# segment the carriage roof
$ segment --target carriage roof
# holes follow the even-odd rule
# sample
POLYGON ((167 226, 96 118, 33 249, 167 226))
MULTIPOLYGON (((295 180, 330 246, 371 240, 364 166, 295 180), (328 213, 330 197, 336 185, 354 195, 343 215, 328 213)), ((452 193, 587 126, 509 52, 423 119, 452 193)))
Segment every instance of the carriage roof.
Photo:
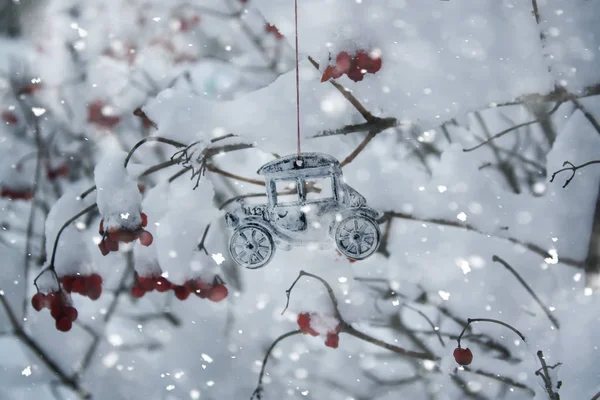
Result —
POLYGON ((320 153, 300 153, 301 166, 297 164, 298 155, 296 154, 285 156, 270 162, 262 166, 256 173, 263 175, 269 178, 290 177, 294 177, 306 175, 329 175, 334 174, 339 175, 343 174, 338 160, 329 155, 320 153))

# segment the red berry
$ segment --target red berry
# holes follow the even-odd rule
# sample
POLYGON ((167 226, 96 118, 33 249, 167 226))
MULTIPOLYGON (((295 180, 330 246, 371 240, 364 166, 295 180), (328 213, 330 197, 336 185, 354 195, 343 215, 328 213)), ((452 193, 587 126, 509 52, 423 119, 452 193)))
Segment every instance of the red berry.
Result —
POLYGON ((161 276, 156 279, 154 283, 154 289, 155 289, 159 292, 164 292, 168 291, 171 287, 171 285, 169 281, 165 278, 161 276))
POLYGON ((121 240, 121 231, 117 228, 110 228, 109 231, 108 237, 110 241, 117 242, 120 240, 121 240))
POLYGON ((466 366, 467 365, 471 364, 471 363, 473 359, 473 355, 470 349, 468 348, 463 349, 459 347, 455 349, 453 354, 456 362, 460 365, 466 366))
POLYGON ((141 221, 142 219, 141 225, 142 227, 146 227, 147 226, 148 218, 147 220, 147 215, 145 213, 141 213, 141 221))
POLYGON ((364 75, 361 71, 361 69, 357 68, 356 69, 354 65, 353 66, 347 74, 348 77, 355 82, 361 81, 364 79, 364 75))
POLYGON ((86 281, 84 277, 79 276, 74 278, 71 287, 72 292, 83 294, 85 292, 86 286, 86 281))
POLYGON ((119 250, 119 245, 117 241, 113 241, 108 239, 105 241, 107 250, 110 252, 110 251, 115 252, 119 250))
POLYGON ((65 332, 69 331, 72 327, 72 322, 67 316, 61 318, 56 321, 56 328, 60 331, 65 332))
POLYGON ((142 288, 139 286, 133 286, 131 289, 131 293, 133 297, 140 298, 147 292, 142 288))
POLYGON ((72 285, 73 285, 75 278, 72 276, 70 276, 66 275, 68 276, 64 276, 61 278, 61 282, 64 290, 70 293, 72 289, 72 285))
POLYGON ((209 300, 215 302, 219 302, 226 298, 228 295, 228 290, 226 286, 222 284, 218 284, 212 288, 208 297, 209 300))
POLYGON ((107 242, 103 241, 99 243, 98 246, 100 250, 102 255, 105 256, 108 254, 109 254, 110 251, 107 246, 107 242))
POLYGON ((17 124, 18 120, 17 116, 13 112, 9 111, 3 111, 1 115, 2 117, 2 119, 5 123, 13 125, 17 124))
POLYGON ((89 277, 89 281, 93 286, 97 287, 101 286, 101 285, 103 281, 102 277, 98 274, 94 273, 89 277))
POLYGON ((174 288, 175 296, 180 300, 184 300, 188 298, 190 294, 190 291, 184 286, 175 286, 174 288))
POLYGON ((302 313, 298 315, 297 322, 300 329, 302 333, 306 334, 310 334, 313 336, 319 336, 319 333, 314 330, 310 325, 310 315, 307 313, 302 313))
POLYGON ((146 291, 152 291, 155 285, 153 277, 139 277, 137 278, 138 286, 140 287, 146 291))
POLYGON ((140 234, 139 239, 141 244, 145 246, 149 246, 151 245, 153 241, 153 237, 151 233, 147 231, 144 231, 140 234))
POLYGON ((50 313, 52 317, 56 320, 60 319, 64 314, 64 308, 63 304, 59 301, 55 301, 51 306, 51 311, 50 313))
POLYGON ((66 308, 65 306, 64 312, 65 316, 71 321, 75 321, 76 320, 78 316, 78 312, 76 308, 68 306, 66 308))
POLYGON ((42 293, 36 293, 32 298, 31 303, 32 301, 32 306, 35 310, 39 312, 44 306, 45 300, 46 300, 46 296, 42 293))
POLYGON ((87 293, 88 298, 89 298, 92 300, 97 300, 101 295, 102 291, 102 287, 100 285, 99 287, 95 287, 90 289, 87 293))
POLYGON ((351 67, 352 61, 352 59, 348 53, 344 51, 339 53, 336 58, 336 66, 339 71, 340 71, 340 75, 349 71, 351 67))
POLYGON ((103 220, 101 220, 99 226, 99 234, 102 235, 104 234, 104 231, 103 220))
POLYGON ((339 343, 339 338, 338 334, 330 333, 328 333, 326 338, 325 345, 328 347, 334 348, 334 349, 338 347, 339 343))

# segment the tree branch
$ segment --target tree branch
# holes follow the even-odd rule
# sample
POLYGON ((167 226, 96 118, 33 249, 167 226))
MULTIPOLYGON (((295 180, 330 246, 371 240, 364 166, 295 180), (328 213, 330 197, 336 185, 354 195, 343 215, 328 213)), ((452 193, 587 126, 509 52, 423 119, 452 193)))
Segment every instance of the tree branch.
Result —
POLYGON ((511 267, 508 263, 499 257, 495 255, 491 258, 495 262, 499 262, 513 274, 521 284, 539 305, 545 313, 554 326, 558 329, 560 329, 560 325, 556 317, 550 313, 549 309, 543 303, 540 299, 525 281, 518 273, 515 269, 511 267))

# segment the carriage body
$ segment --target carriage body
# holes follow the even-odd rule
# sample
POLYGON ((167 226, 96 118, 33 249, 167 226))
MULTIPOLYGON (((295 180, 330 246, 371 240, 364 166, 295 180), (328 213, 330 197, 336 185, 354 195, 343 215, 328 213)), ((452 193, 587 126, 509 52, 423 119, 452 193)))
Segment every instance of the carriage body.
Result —
POLYGON ((276 248, 288 250, 295 246, 316 246, 320 248, 331 247, 332 242, 336 244, 339 251, 349 258, 359 260, 370 256, 378 247, 380 240, 380 233, 377 221, 381 214, 367 206, 365 198, 343 181, 341 168, 339 162, 331 156, 319 153, 301 153, 299 158, 296 154, 280 158, 264 165, 257 172, 265 177, 267 204, 247 205, 240 201, 238 208, 225 215, 228 227, 234 230, 229 246, 230 254, 238 264, 251 268, 258 268, 264 266, 271 260, 276 248))

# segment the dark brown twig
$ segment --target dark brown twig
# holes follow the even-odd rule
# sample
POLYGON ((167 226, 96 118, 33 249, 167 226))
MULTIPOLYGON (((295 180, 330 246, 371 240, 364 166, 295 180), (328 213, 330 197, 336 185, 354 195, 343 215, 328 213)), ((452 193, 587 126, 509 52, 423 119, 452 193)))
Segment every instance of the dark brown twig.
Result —
POLYGON ((289 337, 302 333, 300 330, 290 331, 280 336, 271 344, 266 353, 264 357, 260 372, 257 386, 251 397, 251 400, 262 400, 262 393, 264 389, 262 381, 264 376, 266 365, 271 353, 277 344, 283 340, 289 337))
MULTIPOLYGON (((465 149, 463 149, 464 152, 468 152, 473 151, 489 143, 494 140, 499 138, 511 132, 519 129, 526 126, 538 123, 540 122, 540 119, 536 119, 534 120, 515 125, 500 132, 494 135, 473 147, 465 149)), ((559 108, 562 102, 558 102, 546 115, 549 116, 556 112, 559 108)))
POLYGON ((564 167, 568 165, 570 167, 563 168, 554 172, 549 182, 553 182, 556 176, 560 173, 567 171, 571 171, 571 175, 565 182, 562 187, 564 188, 569 185, 575 176, 577 170, 593 164, 600 164, 600 160, 593 160, 580 165, 576 166, 569 161, 565 161, 562 166, 564 167))
MULTIPOLYGON (((550 258, 554 256, 536 244, 523 242, 515 238, 510 237, 496 236, 482 231, 472 225, 454 221, 437 218, 420 218, 406 213, 394 211, 388 211, 384 213, 384 216, 377 222, 381 223, 386 221, 390 218, 397 218, 425 223, 430 223, 443 226, 458 228, 495 238, 503 240, 522 246, 535 253, 545 258, 550 258)), ((582 262, 568 258, 561 258, 560 262, 566 265, 578 267, 582 267, 582 262)))
POLYGON ((37 356, 40 360, 59 380, 61 384, 73 390, 80 398, 87 399, 91 398, 91 395, 83 388, 79 386, 79 382, 75 378, 71 377, 43 350, 41 346, 36 343, 23 329, 19 324, 18 320, 5 297, 2 291, 0 291, 0 301, 12 326, 14 335, 37 356))
POLYGON ((413 358, 436 361, 440 358, 430 354, 412 351, 384 342, 369 335, 359 331, 354 328, 343 319, 339 310, 337 299, 330 285, 322 278, 316 275, 301 270, 298 276, 286 293, 287 298, 286 305, 282 313, 286 311, 289 305, 291 293, 293 289, 302 276, 306 276, 317 280, 323 284, 327 291, 334 309, 334 316, 340 323, 340 332, 346 333, 359 339, 380 347, 394 352, 403 355, 413 358))
POLYGON ((479 369, 472 369, 466 366, 462 366, 463 370, 498 381, 504 384, 518 388, 526 391, 530 396, 535 396, 535 391, 530 387, 524 384, 520 383, 509 377, 504 376, 479 369))
POLYGON ((525 281, 517 272, 514 268, 512 268, 506 261, 495 255, 491 258, 495 262, 499 262, 513 274, 521 284, 534 299, 543 310, 549 319, 556 328, 560 330, 560 325, 556 317, 550 313, 549 309, 548 309, 525 281))
POLYGON ((502 321, 494 319, 484 318, 478 318, 472 319, 467 319, 467 324, 463 328, 463 329, 457 338, 458 347, 461 348, 461 340, 464 334, 468 327, 471 323, 482 322, 494 323, 505 327, 513 331, 525 342, 526 340, 523 334, 515 328, 508 324, 502 321))
MULTIPOLYGON (((536 371, 536 375, 541 377, 544 383, 546 392, 551 400, 560 400, 560 396, 556 391, 555 393, 553 388, 552 379, 549 373, 549 369, 547 365, 542 351, 541 350, 536 353, 539 359, 542 366, 541 370, 536 371)), ((557 388, 561 384, 559 381, 557 388)))
MULTIPOLYGON (((371 114, 350 92, 341 85, 332 79, 330 82, 356 109, 363 117, 367 122, 375 121, 376 117, 371 114)), ((308 59, 317 70, 321 69, 319 65, 313 58, 309 56, 308 59)))

